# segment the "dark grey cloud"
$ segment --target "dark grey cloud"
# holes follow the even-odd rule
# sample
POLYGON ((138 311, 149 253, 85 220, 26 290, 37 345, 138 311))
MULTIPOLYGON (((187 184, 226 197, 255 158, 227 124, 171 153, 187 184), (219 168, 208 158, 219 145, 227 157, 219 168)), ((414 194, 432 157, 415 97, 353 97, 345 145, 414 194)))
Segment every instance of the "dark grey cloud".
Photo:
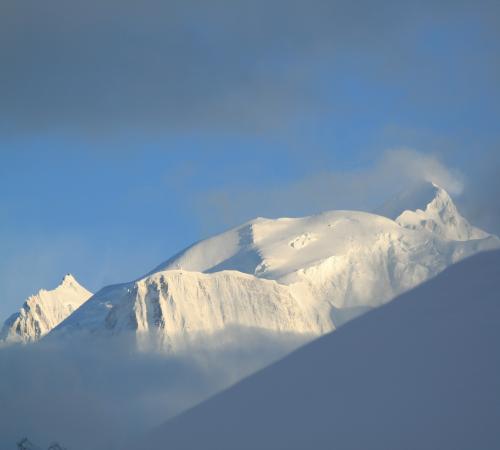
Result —
POLYGON ((324 110, 326 100, 318 79, 327 79, 351 59, 365 62, 360 69, 374 72, 374 76, 397 78, 397 74, 407 76, 419 68, 418 55, 410 42, 412 30, 429 21, 452 21, 474 16, 487 28, 494 28, 498 2, 418 2, 374 1, 278 0, 249 2, 222 0, 207 2, 192 0, 99 1, 27 0, 6 0, 0 4, 0 124, 4 132, 77 131, 105 134, 117 129, 124 131, 135 129, 160 132, 170 129, 215 128, 252 131, 288 126, 296 117, 324 110))

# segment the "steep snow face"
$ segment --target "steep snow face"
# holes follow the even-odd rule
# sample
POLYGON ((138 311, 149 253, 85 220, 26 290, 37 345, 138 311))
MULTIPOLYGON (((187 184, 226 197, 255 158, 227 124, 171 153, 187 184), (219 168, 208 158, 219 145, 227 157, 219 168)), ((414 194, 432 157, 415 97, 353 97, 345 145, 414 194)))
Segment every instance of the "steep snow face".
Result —
POLYGON ((305 218, 257 219, 192 246, 158 267, 145 277, 131 283, 107 288, 101 291, 54 331, 54 335, 77 330, 105 333, 133 330, 140 335, 153 331, 166 348, 175 350, 193 334, 212 333, 231 325, 257 327, 276 332, 291 331, 320 335, 372 308, 380 306, 399 294, 436 275, 450 264, 477 252, 500 247, 498 239, 472 227, 460 216, 451 199, 442 189, 432 186, 435 197, 429 203, 424 213, 435 226, 414 226, 400 217, 411 215, 406 212, 395 221, 375 214, 351 211, 333 211, 305 218))
POLYGON ((122 332, 133 331, 148 344, 153 342, 166 350, 179 350, 202 335, 212 335, 232 325, 277 331, 316 335, 330 328, 328 319, 316 316, 306 309, 307 305, 301 304, 288 287, 271 280, 260 279, 254 276, 235 271, 225 271, 209 274, 179 270, 158 272, 135 282, 104 289, 93 297, 91 301, 70 316, 56 332, 60 333, 89 332, 103 336, 122 332))
POLYGON ((70 315, 86 301, 91 297, 92 293, 81 286, 71 274, 65 276, 60 285, 53 290, 41 290, 35 295, 29 297, 24 304, 21 309, 6 320, 0 333, 0 340, 9 343, 27 343, 37 341, 70 315))
POLYGON ((135 449, 168 447, 173 450, 201 448, 223 450, 281 449, 398 450, 405 448, 428 450, 467 450, 473 448, 500 448, 499 422, 500 418, 500 355, 498 351, 500 310, 500 251, 480 254, 451 267, 437 277, 385 306, 302 348, 285 358, 172 420, 142 439, 135 449))

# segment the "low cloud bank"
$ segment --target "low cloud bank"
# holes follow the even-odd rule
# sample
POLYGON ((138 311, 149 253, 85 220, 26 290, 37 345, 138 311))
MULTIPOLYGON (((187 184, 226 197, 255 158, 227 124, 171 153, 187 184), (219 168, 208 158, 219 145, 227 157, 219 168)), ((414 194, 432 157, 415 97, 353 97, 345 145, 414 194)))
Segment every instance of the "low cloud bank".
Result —
POLYGON ((0 371, 2 378, 0 385, 0 448, 14 448, 16 442, 26 436, 43 447, 56 439, 72 450, 121 449, 125 443, 168 418, 198 403, 202 400, 284 355, 307 340, 306 336, 276 335, 256 330, 233 329, 196 343, 181 354, 173 355, 149 351, 137 351, 134 339, 130 337, 81 342, 53 343, 42 342, 35 345, 0 348, 0 371))

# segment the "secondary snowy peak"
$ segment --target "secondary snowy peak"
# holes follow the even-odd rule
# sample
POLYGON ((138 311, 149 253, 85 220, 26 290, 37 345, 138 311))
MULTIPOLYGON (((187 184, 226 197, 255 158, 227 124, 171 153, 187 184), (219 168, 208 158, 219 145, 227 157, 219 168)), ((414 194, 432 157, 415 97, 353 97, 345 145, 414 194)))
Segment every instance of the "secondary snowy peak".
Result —
POLYGON ((399 225, 411 229, 427 230, 444 239, 451 240, 465 241, 475 239, 482 239, 488 237, 487 233, 471 225, 459 212, 451 197, 444 189, 433 183, 423 183, 403 192, 381 207, 377 212, 396 221, 399 225))
POLYGON ((65 319, 91 297, 92 293, 87 290, 77 282, 73 275, 67 274, 56 288, 52 290, 41 290, 36 294, 29 297, 18 312, 14 314, 6 320, 0 333, 0 341, 4 341, 8 343, 25 343, 34 342, 38 340, 50 331, 65 319))

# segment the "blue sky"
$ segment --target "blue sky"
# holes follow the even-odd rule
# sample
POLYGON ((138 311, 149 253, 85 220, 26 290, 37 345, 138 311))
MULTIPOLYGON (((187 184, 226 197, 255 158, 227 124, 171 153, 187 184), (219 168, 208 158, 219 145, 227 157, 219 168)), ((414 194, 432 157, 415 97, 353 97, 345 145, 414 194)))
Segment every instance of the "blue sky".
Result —
POLYGON ((1 39, 0 117, 0 320, 15 311, 25 297, 42 287, 53 288, 66 272, 71 272, 90 289, 135 278, 190 243, 255 216, 301 215, 334 208, 373 208, 389 194, 430 174, 464 186, 457 202, 473 222, 499 233, 498 195, 500 92, 499 9, 496 2, 381 2, 296 2, 214 2, 210 7, 191 2, 147 2, 139 6, 132 2, 103 4, 93 0, 84 6, 54 0, 41 7, 39 2, 5 2, 0 27, 6 39, 1 39))

